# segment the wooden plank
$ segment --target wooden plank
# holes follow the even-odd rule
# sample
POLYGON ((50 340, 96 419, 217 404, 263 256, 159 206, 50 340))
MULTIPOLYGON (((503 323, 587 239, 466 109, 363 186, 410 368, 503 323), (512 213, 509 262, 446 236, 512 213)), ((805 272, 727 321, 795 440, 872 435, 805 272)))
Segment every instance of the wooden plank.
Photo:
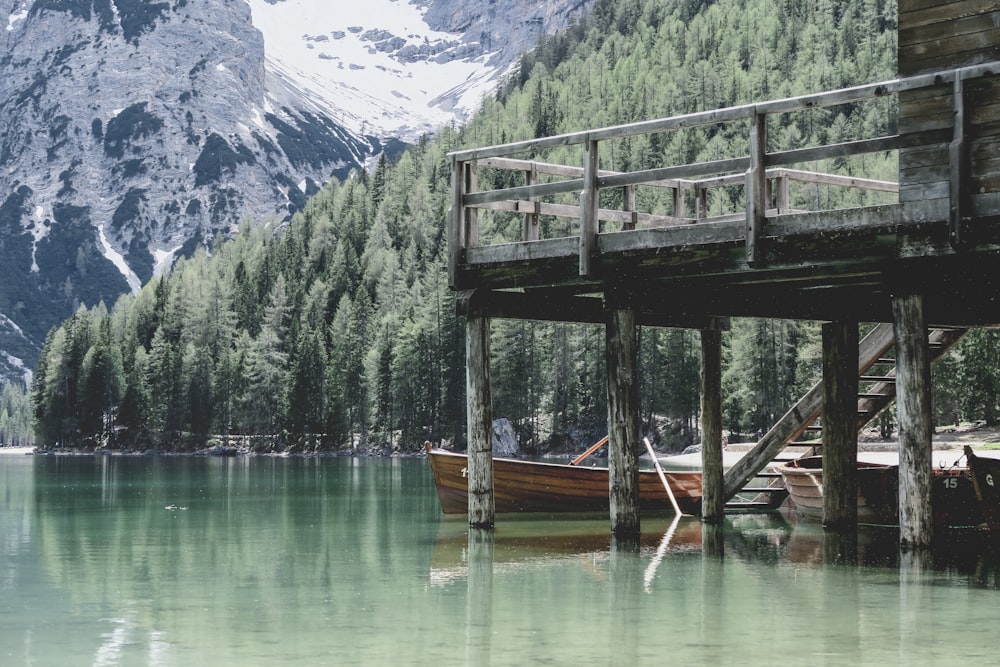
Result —
POLYGON ((1000 51, 1000 44, 996 39, 996 27, 991 29, 948 37, 941 37, 920 43, 899 45, 899 58, 915 62, 937 63, 938 67, 949 68, 979 62, 994 61, 1000 51))
POLYGON ((931 506, 932 426, 930 371, 927 343, 927 332, 922 296, 911 294, 893 296, 894 331, 896 352, 897 422, 899 426, 899 510, 900 544, 907 547, 930 547, 933 535, 933 515, 931 506))
POLYGON ((614 303, 609 311, 605 347, 607 374, 609 446, 609 492, 611 531, 616 538, 637 538, 640 531, 638 468, 639 416, 638 383, 638 334, 635 309, 614 303))
POLYGON ((703 491, 702 502, 702 519, 707 523, 722 523, 725 513, 724 477, 722 437, 722 335, 720 331, 701 330, 701 406, 703 491))
POLYGON ((940 199, 948 199, 950 194, 950 186, 948 180, 944 180, 936 183, 918 183, 913 185, 903 184, 900 185, 899 199, 900 203, 919 202, 927 200, 940 199))
POLYGON ((953 16, 945 20, 898 29, 898 41, 900 45, 912 46, 948 38, 953 38, 971 34, 993 31, 1000 27, 1000 8, 991 12, 983 11, 976 13, 969 13, 964 16, 953 16))
POLYGON ((826 322, 822 325, 823 411, 823 523, 826 528, 839 531, 857 529, 857 458, 858 438, 857 411, 859 352, 858 323, 853 321, 826 322))
POLYGON ((490 326, 489 319, 480 315, 473 315, 466 319, 467 410, 468 446, 468 525, 479 528, 493 527, 495 516, 495 503, 493 481, 491 380, 490 382, 490 326))
MULTIPOLYGON (((581 208, 577 205, 552 204, 544 202, 536 202, 525 200, 506 200, 478 205, 474 208, 515 213, 534 214, 579 219, 581 208)), ((675 225, 692 224, 695 220, 688 218, 676 218, 672 216, 607 209, 598 209, 597 215, 599 220, 625 224, 633 222, 637 224, 648 225, 675 225)), ((540 238, 533 238, 528 241, 538 241, 540 238)))
POLYGON ((895 150, 899 148, 900 140, 898 135, 879 138, 847 142, 836 144, 769 153, 766 159, 766 165, 770 167, 805 163, 813 161, 895 150))
POLYGON ((921 27, 973 16, 1000 11, 1000 0, 961 0, 957 2, 941 2, 937 0, 930 0, 929 2, 915 3, 910 0, 904 0, 899 3, 898 19, 900 43, 911 41, 908 37, 909 32, 921 27))
POLYGON ((929 51, 927 58, 921 58, 903 53, 898 54, 900 58, 909 57, 909 65, 917 72, 923 73, 937 71, 944 67, 984 65, 988 63, 992 63, 1000 59, 1000 44, 984 44, 979 45, 971 44, 941 44, 938 51, 929 51))

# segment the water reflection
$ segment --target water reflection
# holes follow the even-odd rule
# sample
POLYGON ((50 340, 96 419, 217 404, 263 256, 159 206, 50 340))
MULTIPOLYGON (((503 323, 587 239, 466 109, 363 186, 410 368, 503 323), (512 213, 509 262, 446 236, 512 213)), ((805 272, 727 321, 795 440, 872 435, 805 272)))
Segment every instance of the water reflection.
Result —
POLYGON ((591 665, 668 663, 766 665, 793 655, 817 664, 981 664, 982 628, 992 627, 1000 593, 1000 562, 991 542, 973 531, 959 532, 927 552, 900 552, 895 530, 864 527, 849 538, 775 515, 734 515, 716 527, 689 517, 644 516, 638 543, 614 542, 606 515, 500 517, 493 531, 470 531, 463 517, 442 517, 424 461, 104 458, 96 457, 7 462, 0 458, 4 503, 0 508, 0 664, 226 665, 279 663, 349 665, 591 665))

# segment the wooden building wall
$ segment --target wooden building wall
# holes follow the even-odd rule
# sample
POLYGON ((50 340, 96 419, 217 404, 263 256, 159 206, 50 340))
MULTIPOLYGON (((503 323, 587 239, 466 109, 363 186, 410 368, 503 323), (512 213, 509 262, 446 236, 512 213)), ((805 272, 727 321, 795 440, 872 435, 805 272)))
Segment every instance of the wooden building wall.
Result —
MULTIPOLYGON (((1000 60, 1000 0, 899 0, 898 52, 899 74, 904 77, 1000 60)), ((900 149, 900 201, 926 201, 933 210, 947 212, 955 171, 950 160, 953 120, 955 115, 954 86, 949 83, 936 88, 901 94, 899 102, 899 132, 904 138, 922 133, 932 133, 937 143, 931 147, 900 149)), ((962 180, 963 216, 1000 214, 1000 80, 1000 76, 965 82, 964 88, 964 115, 966 143, 961 147, 967 171, 962 180)))

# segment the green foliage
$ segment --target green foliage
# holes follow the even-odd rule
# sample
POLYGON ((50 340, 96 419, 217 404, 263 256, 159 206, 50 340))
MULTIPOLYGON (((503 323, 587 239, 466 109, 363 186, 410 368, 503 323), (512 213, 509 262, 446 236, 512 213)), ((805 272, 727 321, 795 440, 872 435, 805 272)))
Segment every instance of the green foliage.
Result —
POLYGON ((5 383, 0 388, 0 446, 29 446, 34 445, 33 418, 30 397, 20 385, 5 383))

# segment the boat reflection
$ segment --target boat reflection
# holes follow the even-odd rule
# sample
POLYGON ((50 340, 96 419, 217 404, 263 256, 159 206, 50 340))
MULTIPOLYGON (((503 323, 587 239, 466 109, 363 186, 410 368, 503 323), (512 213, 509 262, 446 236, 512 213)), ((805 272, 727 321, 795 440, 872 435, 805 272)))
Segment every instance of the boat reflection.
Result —
MULTIPOLYGON (((437 586, 468 578, 471 559, 488 553, 495 574, 534 568, 557 567, 571 561, 589 569, 598 580, 607 577, 606 565, 614 551, 634 549, 635 545, 619 546, 612 541, 607 516, 593 514, 560 515, 557 519, 535 515, 508 516, 490 532, 472 531, 464 520, 444 520, 440 523, 430 565, 429 584, 437 586), (483 540, 489 541, 489 549, 484 548, 483 540)), ((749 559, 775 562, 781 558, 791 527, 780 514, 770 513, 757 515, 733 515, 718 531, 701 523, 697 517, 644 517, 642 533, 637 546, 639 556, 647 563, 643 577, 648 591, 658 565, 665 559, 683 553, 701 554, 703 547, 703 533, 707 530, 721 535, 723 541, 719 548, 723 553, 749 559)))

